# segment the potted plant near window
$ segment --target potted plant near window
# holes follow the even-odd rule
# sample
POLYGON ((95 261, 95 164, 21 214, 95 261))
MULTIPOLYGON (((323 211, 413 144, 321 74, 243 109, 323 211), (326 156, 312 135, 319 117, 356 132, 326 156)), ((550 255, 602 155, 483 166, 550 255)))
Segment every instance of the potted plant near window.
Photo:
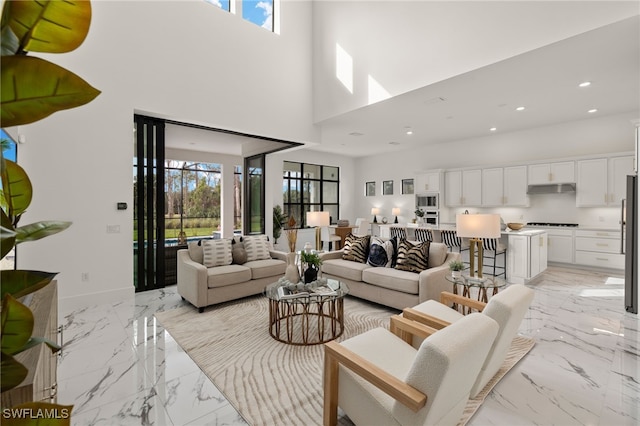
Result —
POLYGON ((304 282, 307 284, 317 279, 317 275, 322 261, 318 254, 312 251, 311 252, 301 251, 301 261, 306 265, 306 269, 304 273, 304 282))
POLYGON ((464 265, 462 261, 458 260, 451 260, 453 261, 449 262, 449 267, 451 271, 451 274, 453 278, 457 278, 461 277, 461 272, 464 268, 464 265))
POLYGON ((273 207, 273 230, 274 244, 277 244, 278 240, 282 234, 282 230, 286 222, 287 218, 282 209, 281 205, 277 205, 273 207))

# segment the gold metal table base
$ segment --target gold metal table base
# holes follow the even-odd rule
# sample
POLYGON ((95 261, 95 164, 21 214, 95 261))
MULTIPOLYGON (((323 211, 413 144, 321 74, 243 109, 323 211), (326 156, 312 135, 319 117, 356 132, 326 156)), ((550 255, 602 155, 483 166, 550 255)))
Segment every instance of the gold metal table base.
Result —
POLYGON ((274 339, 284 343, 295 345, 315 345, 325 343, 335 339, 342 335, 344 328, 343 297, 335 297, 319 298, 311 297, 306 298, 283 300, 269 299, 269 332, 274 339))

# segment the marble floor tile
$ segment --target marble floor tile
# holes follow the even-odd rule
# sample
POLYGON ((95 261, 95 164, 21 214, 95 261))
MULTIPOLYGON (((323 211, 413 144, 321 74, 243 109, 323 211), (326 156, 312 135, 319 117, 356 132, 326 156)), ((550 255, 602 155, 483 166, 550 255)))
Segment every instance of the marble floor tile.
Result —
MULTIPOLYGON (((499 425, 640 425, 640 317, 624 312, 622 275, 551 266, 541 277, 528 284, 535 292, 534 300, 520 328, 520 334, 536 339, 536 345, 497 385, 468 424, 472 426, 499 425)), ((76 404, 72 416, 72 425, 246 425, 241 416, 175 341, 154 318, 155 312, 187 305, 177 293, 175 285, 164 289, 139 293, 132 299, 61 313, 65 345, 58 372, 59 403, 76 404)))

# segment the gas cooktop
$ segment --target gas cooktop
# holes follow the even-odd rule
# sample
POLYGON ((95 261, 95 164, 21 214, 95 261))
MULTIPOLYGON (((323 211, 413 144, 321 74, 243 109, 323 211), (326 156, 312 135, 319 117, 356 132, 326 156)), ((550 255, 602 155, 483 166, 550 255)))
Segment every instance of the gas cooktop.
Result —
POLYGON ((527 226, 531 226, 552 227, 577 227, 580 225, 573 223, 561 223, 541 222, 529 222, 528 221, 527 226))

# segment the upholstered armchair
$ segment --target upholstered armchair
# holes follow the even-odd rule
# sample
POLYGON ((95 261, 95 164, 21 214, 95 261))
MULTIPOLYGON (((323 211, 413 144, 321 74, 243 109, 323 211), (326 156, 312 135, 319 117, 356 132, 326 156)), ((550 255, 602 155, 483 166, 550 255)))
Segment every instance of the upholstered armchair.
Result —
POLYGON ((399 316, 392 317, 392 329, 406 333, 415 333, 425 339, 418 349, 384 328, 374 329, 339 343, 334 341, 325 344, 324 385, 324 425, 336 425, 338 405, 356 425, 455 425, 461 417, 469 397, 469 393, 498 331, 498 324, 486 315, 474 313, 439 331, 399 316))
MULTIPOLYGON (((408 320, 416 321, 435 329, 442 329, 463 320, 466 316, 449 307, 453 304, 457 304, 480 311, 497 322, 499 326, 498 334, 490 349, 489 353, 471 390, 471 399, 480 392, 499 370, 503 363, 512 342, 527 311, 534 297, 534 291, 523 285, 511 285, 491 298, 488 303, 481 302, 447 292, 442 293, 440 302, 430 300, 411 308, 406 308, 403 312, 402 317, 408 320)), ((407 337, 407 341, 417 348, 421 345, 423 338, 418 336, 407 337)))

